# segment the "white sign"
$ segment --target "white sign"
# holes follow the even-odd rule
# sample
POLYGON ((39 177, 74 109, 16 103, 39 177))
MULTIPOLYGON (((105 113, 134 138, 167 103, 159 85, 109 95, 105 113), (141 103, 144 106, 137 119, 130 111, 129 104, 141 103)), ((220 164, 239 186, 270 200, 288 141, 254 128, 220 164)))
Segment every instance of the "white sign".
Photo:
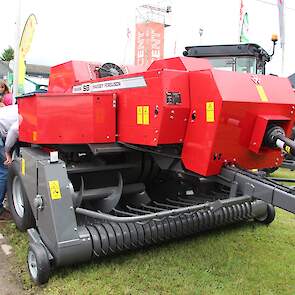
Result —
POLYGON ((73 86, 72 91, 72 93, 84 93, 97 92, 111 90, 119 89, 134 88, 147 87, 146 82, 143 76, 138 76, 140 77, 135 77, 122 79, 112 80, 107 81, 90 83, 86 83, 79 85, 73 86))

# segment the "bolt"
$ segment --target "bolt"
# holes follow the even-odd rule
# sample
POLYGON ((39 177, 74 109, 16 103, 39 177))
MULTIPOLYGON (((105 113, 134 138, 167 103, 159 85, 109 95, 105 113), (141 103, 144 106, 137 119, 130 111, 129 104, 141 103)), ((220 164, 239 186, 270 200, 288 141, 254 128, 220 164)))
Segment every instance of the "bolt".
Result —
POLYGON ((152 139, 155 141, 157 141, 157 138, 152 139))
POLYGON ((291 114, 295 113, 293 112, 295 111, 291 111, 291 114))
POLYGON ((170 119, 174 119, 174 116, 170 116, 170 119))
POLYGON ((292 109, 295 109, 295 106, 292 106, 292 109))
POLYGON ((74 227, 74 231, 77 231, 77 229, 78 228, 74 227))
POLYGON ((157 134, 159 132, 156 128, 155 133, 157 134))
POLYGON ((69 206, 71 207, 68 209, 73 210, 73 206, 69 206))
POLYGON ((70 187, 69 183, 66 187, 68 190, 70 187))
POLYGON ((254 147, 256 144, 256 142, 253 142, 254 147))
POLYGON ((174 114, 175 113, 174 110, 171 110, 171 114, 174 114))
POLYGON ((187 118, 184 118, 185 123, 187 120, 187 118))
POLYGON ((184 140, 181 138, 180 137, 179 142, 182 142, 184 140))
POLYGON ((65 164, 61 167, 66 168, 66 165, 65 164))
POLYGON ((111 137, 109 136, 105 137, 108 139, 111 137))

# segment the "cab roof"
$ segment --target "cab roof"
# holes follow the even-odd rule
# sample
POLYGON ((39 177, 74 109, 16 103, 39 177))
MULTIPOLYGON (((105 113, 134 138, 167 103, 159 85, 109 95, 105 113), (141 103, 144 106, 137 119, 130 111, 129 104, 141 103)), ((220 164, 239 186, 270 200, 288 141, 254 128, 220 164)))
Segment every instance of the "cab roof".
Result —
POLYGON ((260 46, 256 44, 252 43, 247 43, 245 44, 241 44, 219 45, 195 46, 188 46, 184 48, 186 49, 183 53, 184 56, 193 57, 215 57, 238 56, 253 56, 267 62, 270 61, 270 55, 260 46))

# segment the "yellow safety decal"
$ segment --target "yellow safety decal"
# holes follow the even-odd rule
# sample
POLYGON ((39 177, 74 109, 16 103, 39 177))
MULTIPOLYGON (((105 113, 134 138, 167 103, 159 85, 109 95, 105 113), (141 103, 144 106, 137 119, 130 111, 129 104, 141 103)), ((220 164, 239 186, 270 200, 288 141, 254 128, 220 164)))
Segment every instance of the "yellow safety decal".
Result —
POLYGON ((268 98, 266 94, 262 85, 256 85, 257 90, 259 95, 262 102, 268 102, 268 98))
POLYGON ((37 141, 37 133, 38 132, 34 131, 32 133, 32 139, 33 141, 37 141))
POLYGON ((137 106, 137 124, 142 125, 148 125, 150 124, 149 111, 149 106, 137 106))
POLYGON ((215 120, 214 111, 215 105, 214 107, 214 102, 206 102, 206 122, 214 122, 215 120))
POLYGON ((50 190, 51 197, 54 201, 55 200, 61 199, 61 194, 60 190, 59 181, 57 180, 51 180, 53 181, 48 181, 50 190))
POLYGON ((285 146, 284 150, 288 153, 290 154, 291 149, 290 146, 285 146))
POLYGON ((25 160, 23 157, 21 160, 21 172, 24 177, 25 174, 25 160))
POLYGON ((141 106, 137 106, 137 124, 143 124, 143 107, 141 106))
POLYGON ((145 125, 149 125, 149 106, 143 106, 143 124, 145 125))

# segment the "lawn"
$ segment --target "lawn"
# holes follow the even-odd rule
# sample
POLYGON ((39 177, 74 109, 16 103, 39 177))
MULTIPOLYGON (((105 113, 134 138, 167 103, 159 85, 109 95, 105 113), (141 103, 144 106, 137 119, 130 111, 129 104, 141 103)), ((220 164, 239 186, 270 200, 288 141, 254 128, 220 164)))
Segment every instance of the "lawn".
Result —
MULTIPOLYGON (((283 211, 278 209, 276 219, 270 226, 266 226, 251 222, 241 225, 232 226, 213 231, 180 241, 171 242, 163 245, 118 256, 106 258, 101 261, 55 270, 47 285, 40 287, 32 286, 26 267, 26 259, 28 243, 26 234, 19 233, 12 222, 0 230, 9 240, 14 249, 15 255, 15 262, 14 270, 18 272, 28 294, 147 294, 244 294, 295 294, 295 215, 283 211)), ((286 177, 286 171, 282 170, 276 172, 276 176, 286 177)), ((295 178, 295 173, 291 176, 295 178)))

